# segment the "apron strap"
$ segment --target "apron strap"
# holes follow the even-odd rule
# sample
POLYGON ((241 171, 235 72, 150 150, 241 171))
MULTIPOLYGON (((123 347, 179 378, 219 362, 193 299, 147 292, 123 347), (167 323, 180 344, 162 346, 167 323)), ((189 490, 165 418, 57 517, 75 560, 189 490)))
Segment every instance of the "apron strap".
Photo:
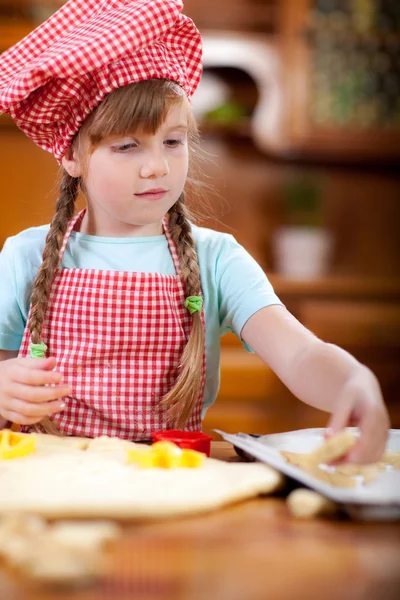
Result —
POLYGON ((68 225, 59 254, 59 259, 58 266, 60 265, 71 233, 74 229, 77 224, 80 224, 86 212, 86 208, 84 208, 76 215, 71 219, 68 225))
POLYGON ((177 249, 176 245, 170 234, 168 226, 168 217, 163 217, 162 222, 163 229, 167 240, 169 249, 171 254, 176 273, 176 274, 180 281, 183 289, 183 280, 181 268, 177 249))

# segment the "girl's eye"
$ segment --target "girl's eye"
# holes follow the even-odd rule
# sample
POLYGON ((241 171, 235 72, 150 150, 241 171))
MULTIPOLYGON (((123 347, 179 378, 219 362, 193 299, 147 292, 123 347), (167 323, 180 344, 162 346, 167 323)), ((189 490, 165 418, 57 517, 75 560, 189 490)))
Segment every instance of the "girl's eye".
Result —
POLYGON ((113 149, 114 152, 126 152, 136 147, 136 144, 132 143, 128 143, 118 146, 114 146, 113 149))
POLYGON ((182 144, 182 141, 177 139, 169 139, 164 142, 167 146, 172 148, 182 144))

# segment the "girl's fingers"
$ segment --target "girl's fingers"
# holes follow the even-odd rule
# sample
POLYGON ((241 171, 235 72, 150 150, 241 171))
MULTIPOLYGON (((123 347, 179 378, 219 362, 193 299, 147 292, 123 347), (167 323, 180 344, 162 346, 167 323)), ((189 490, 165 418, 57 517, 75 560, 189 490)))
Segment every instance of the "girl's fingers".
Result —
POLYGON ((42 419, 38 418, 28 418, 21 415, 13 411, 8 411, 4 410, 3 412, 4 418, 13 423, 15 423, 19 425, 31 425, 36 423, 40 421, 42 419))
POLYGON ((43 417, 62 411, 65 405, 61 398, 71 395, 72 391, 69 385, 60 383, 62 377, 61 373, 54 371, 57 360, 53 357, 40 359, 26 358, 18 358, 10 361, 8 372, 8 381, 2 386, 2 416, 6 419, 22 425, 30 425, 41 421, 43 417))
MULTIPOLYGON (((50 357, 46 359, 44 359, 45 362, 44 365, 41 367, 45 370, 51 370, 55 368, 57 362, 55 357, 50 357)), ((32 361, 37 360, 39 359, 30 359, 30 361, 32 361)), ((34 368, 38 368, 37 365, 36 367, 32 367, 34 368)))
POLYGON ((56 362, 56 357, 51 357, 47 358, 16 358, 15 363, 24 367, 32 369, 39 369, 50 370, 55 368, 56 362))
POLYGON ((357 463, 372 463, 380 460, 385 448, 387 436, 387 429, 385 434, 377 435, 377 430, 384 432, 385 430, 383 426, 381 428, 377 427, 377 423, 379 423, 379 418, 372 414, 360 420, 359 427, 360 433, 360 437, 355 446, 348 455, 348 462, 357 463))
POLYGON ((354 464, 369 464, 375 462, 379 460, 382 454, 379 447, 375 445, 371 446, 371 441, 361 436, 352 451, 348 454, 346 463, 347 462, 354 464))
POLYGON ((12 379, 14 382, 33 386, 43 386, 49 384, 59 384, 62 378, 61 373, 51 370, 37 369, 33 369, 24 365, 16 364, 11 374, 12 379))
POLYGON ((351 415, 352 407, 350 402, 346 403, 342 402, 336 409, 332 414, 329 420, 327 427, 326 437, 331 437, 343 429, 348 425, 351 415))
POLYGON ((72 391, 69 385, 62 384, 48 387, 27 385, 14 382, 8 391, 9 397, 15 398, 29 402, 38 404, 55 400, 71 395, 72 391))
POLYGON ((23 402, 22 400, 14 399, 9 409, 3 411, 4 417, 8 420, 19 425, 31 425, 40 421, 46 416, 57 413, 63 410, 64 405, 58 401, 59 402, 50 402, 47 404, 31 404, 28 402, 23 402))
POLYGON ((5 417, 10 421, 17 424, 18 425, 32 425, 37 423, 41 421, 43 417, 25 417, 22 415, 13 411, 6 412, 5 410, 5 417))
MULTIPOLYGON (((19 418, 29 419, 34 422, 40 420, 47 415, 59 412, 65 407, 65 403, 59 400, 40 404, 31 403, 18 399, 12 399, 8 406, 8 412, 19 416, 19 418)), ((18 419, 16 422, 21 423, 18 419)))

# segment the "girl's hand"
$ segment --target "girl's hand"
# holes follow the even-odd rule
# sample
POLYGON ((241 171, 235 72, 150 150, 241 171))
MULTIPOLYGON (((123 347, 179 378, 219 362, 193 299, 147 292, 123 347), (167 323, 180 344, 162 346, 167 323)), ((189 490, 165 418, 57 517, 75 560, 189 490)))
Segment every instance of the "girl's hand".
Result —
POLYGON ((63 410, 65 405, 61 398, 72 393, 70 386, 61 383, 61 374, 53 370, 56 364, 55 358, 38 359, 34 358, 13 358, 0 362, 0 416, 9 421, 24 425, 29 425, 41 421, 43 417, 63 410))
POLYGON ((377 379, 367 367, 360 365, 359 369, 348 380, 343 386, 328 425, 328 435, 333 435, 347 426, 354 425, 359 427, 360 433, 360 438, 353 450, 345 457, 345 461, 350 463, 372 463, 380 460, 384 452, 390 425, 388 414, 382 396, 381 390, 377 379))

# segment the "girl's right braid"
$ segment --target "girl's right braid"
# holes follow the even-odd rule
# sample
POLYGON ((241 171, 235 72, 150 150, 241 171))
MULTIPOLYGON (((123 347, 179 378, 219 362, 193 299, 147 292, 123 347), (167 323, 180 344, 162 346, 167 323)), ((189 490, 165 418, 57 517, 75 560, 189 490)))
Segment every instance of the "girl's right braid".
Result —
POLYGON ((60 195, 56 204, 56 211, 51 223, 49 231, 47 235, 41 265, 34 281, 31 297, 31 311, 29 325, 31 336, 31 342, 38 345, 41 341, 41 335, 44 317, 48 302, 51 284, 53 280, 59 261, 59 253, 68 224, 74 213, 75 202, 78 192, 79 180, 70 176, 67 172, 64 171, 60 187, 60 195))
MULTIPOLYGON (((75 203, 79 188, 79 179, 72 177, 64 170, 60 187, 60 194, 56 204, 56 211, 51 223, 42 257, 42 262, 34 282, 31 297, 31 310, 29 324, 32 344, 40 344, 44 318, 48 303, 51 285, 59 263, 59 255, 68 224, 74 213, 75 203)), ((61 435, 59 431, 49 417, 45 417, 39 424, 33 425, 34 429, 39 432, 43 429, 48 433, 55 435, 61 435)))

